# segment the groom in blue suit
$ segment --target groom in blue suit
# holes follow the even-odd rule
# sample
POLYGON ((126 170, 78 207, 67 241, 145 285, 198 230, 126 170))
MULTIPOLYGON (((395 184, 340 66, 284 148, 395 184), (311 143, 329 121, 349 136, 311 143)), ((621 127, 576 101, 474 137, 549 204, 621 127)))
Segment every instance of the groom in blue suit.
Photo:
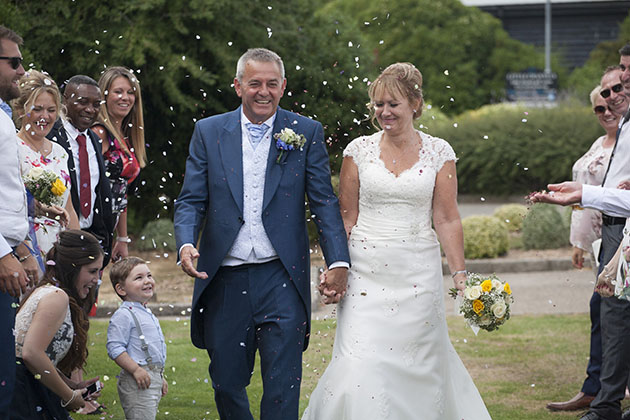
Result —
POLYGON ((305 194, 318 229, 321 244, 329 269, 323 285, 329 300, 338 301, 345 291, 349 259, 346 236, 336 197, 331 186, 329 164, 321 124, 277 107, 286 87, 283 62, 276 53, 262 48, 248 50, 238 61, 234 87, 243 105, 234 111, 197 121, 191 141, 183 187, 175 205, 175 232, 182 270, 195 278, 191 331, 193 345, 207 350, 210 358, 209 369, 220 419, 253 420, 246 391, 254 367, 255 353, 259 350, 264 391, 260 412, 261 420, 292 420, 298 417, 302 351, 307 348, 310 329, 310 251, 305 216, 305 194), (303 135, 306 142, 292 150, 283 150, 273 136, 284 129, 290 129, 296 139, 303 135))

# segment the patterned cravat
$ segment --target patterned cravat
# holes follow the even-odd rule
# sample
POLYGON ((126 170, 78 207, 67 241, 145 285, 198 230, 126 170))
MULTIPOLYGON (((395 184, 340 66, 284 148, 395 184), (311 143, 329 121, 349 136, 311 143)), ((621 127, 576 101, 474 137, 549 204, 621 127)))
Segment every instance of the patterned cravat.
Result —
POLYGON ((0 109, 2 109, 11 119, 12 117, 12 109, 9 104, 3 101, 0 101, 0 109))
POLYGON ((250 123, 246 123, 246 126, 250 135, 249 138, 253 148, 255 149, 260 142, 267 131, 269 127, 264 123, 259 125, 250 123))

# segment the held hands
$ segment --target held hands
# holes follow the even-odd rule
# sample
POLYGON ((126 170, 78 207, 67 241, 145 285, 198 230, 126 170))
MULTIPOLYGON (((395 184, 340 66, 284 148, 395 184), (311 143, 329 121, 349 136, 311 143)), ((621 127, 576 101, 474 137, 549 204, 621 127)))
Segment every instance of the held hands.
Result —
POLYGON ((196 248, 192 246, 184 246, 180 252, 180 257, 181 267, 184 272, 191 277, 203 279, 209 278, 206 272, 198 272, 195 268, 194 261, 198 259, 200 255, 196 248))
POLYGON ((128 244, 127 242, 115 241, 115 243, 112 250, 111 257, 113 261, 117 261, 123 258, 126 258, 129 254, 128 248, 128 244))
POLYGON ((617 188, 620 189, 626 190, 630 190, 630 180, 624 180, 626 181, 622 181, 618 184, 617 188))
POLYGON ((539 202, 563 205, 562 206, 580 203, 582 199, 582 184, 571 181, 569 182, 565 182, 558 184, 549 184, 548 186, 549 192, 536 192, 531 194, 528 198, 535 203, 539 202))
POLYGON ((139 366, 138 366, 136 370, 133 372, 133 376, 136 381, 137 384, 139 389, 148 389, 151 383, 151 380, 148 372, 143 368, 139 366))
POLYGON ((322 301, 326 304, 338 303, 345 296, 347 285, 347 273, 348 269, 344 267, 338 267, 332 269, 323 271, 320 275, 320 282, 318 286, 318 290, 322 296, 322 301))

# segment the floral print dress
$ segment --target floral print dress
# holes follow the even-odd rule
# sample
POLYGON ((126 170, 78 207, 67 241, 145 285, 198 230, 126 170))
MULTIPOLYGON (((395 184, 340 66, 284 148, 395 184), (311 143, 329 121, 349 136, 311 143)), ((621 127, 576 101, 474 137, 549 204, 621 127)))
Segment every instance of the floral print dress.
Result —
POLYGON ((129 185, 135 180, 140 171, 140 165, 128 144, 126 139, 123 139, 127 144, 129 152, 125 152, 118 139, 115 139, 112 135, 108 133, 109 148, 103 155, 105 163, 106 174, 110 180, 111 191, 112 195, 112 211, 116 218, 122 212, 126 211, 127 205, 127 194, 129 185))
MULTIPOLYGON (((70 195, 71 182, 68 167, 68 154, 63 147, 52 141, 52 152, 45 157, 38 152, 33 150, 22 140, 18 138, 18 148, 20 160, 21 174, 24 178, 33 168, 38 168, 55 173, 63 183, 66 189, 61 197, 60 206, 65 207, 70 195)), ((38 246, 43 258, 57 240, 59 234, 63 229, 62 225, 57 220, 42 216, 38 216, 34 218, 34 228, 36 235, 38 246)))

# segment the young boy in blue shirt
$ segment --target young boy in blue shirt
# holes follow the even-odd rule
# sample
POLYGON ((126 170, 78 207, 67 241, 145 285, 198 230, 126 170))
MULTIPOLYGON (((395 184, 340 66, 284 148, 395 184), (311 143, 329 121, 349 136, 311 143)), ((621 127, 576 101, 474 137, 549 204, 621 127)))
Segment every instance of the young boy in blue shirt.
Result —
POLYGON ((121 404, 127 420, 151 420, 155 419, 160 399, 167 393, 168 387, 163 375, 164 365, 166 357, 166 343, 158 320, 145 305, 154 294, 155 282, 145 261, 136 257, 127 257, 115 263, 110 270, 110 279, 116 293, 122 298, 123 302, 110 319, 107 335, 107 350, 109 357, 122 368, 117 387, 121 404))

